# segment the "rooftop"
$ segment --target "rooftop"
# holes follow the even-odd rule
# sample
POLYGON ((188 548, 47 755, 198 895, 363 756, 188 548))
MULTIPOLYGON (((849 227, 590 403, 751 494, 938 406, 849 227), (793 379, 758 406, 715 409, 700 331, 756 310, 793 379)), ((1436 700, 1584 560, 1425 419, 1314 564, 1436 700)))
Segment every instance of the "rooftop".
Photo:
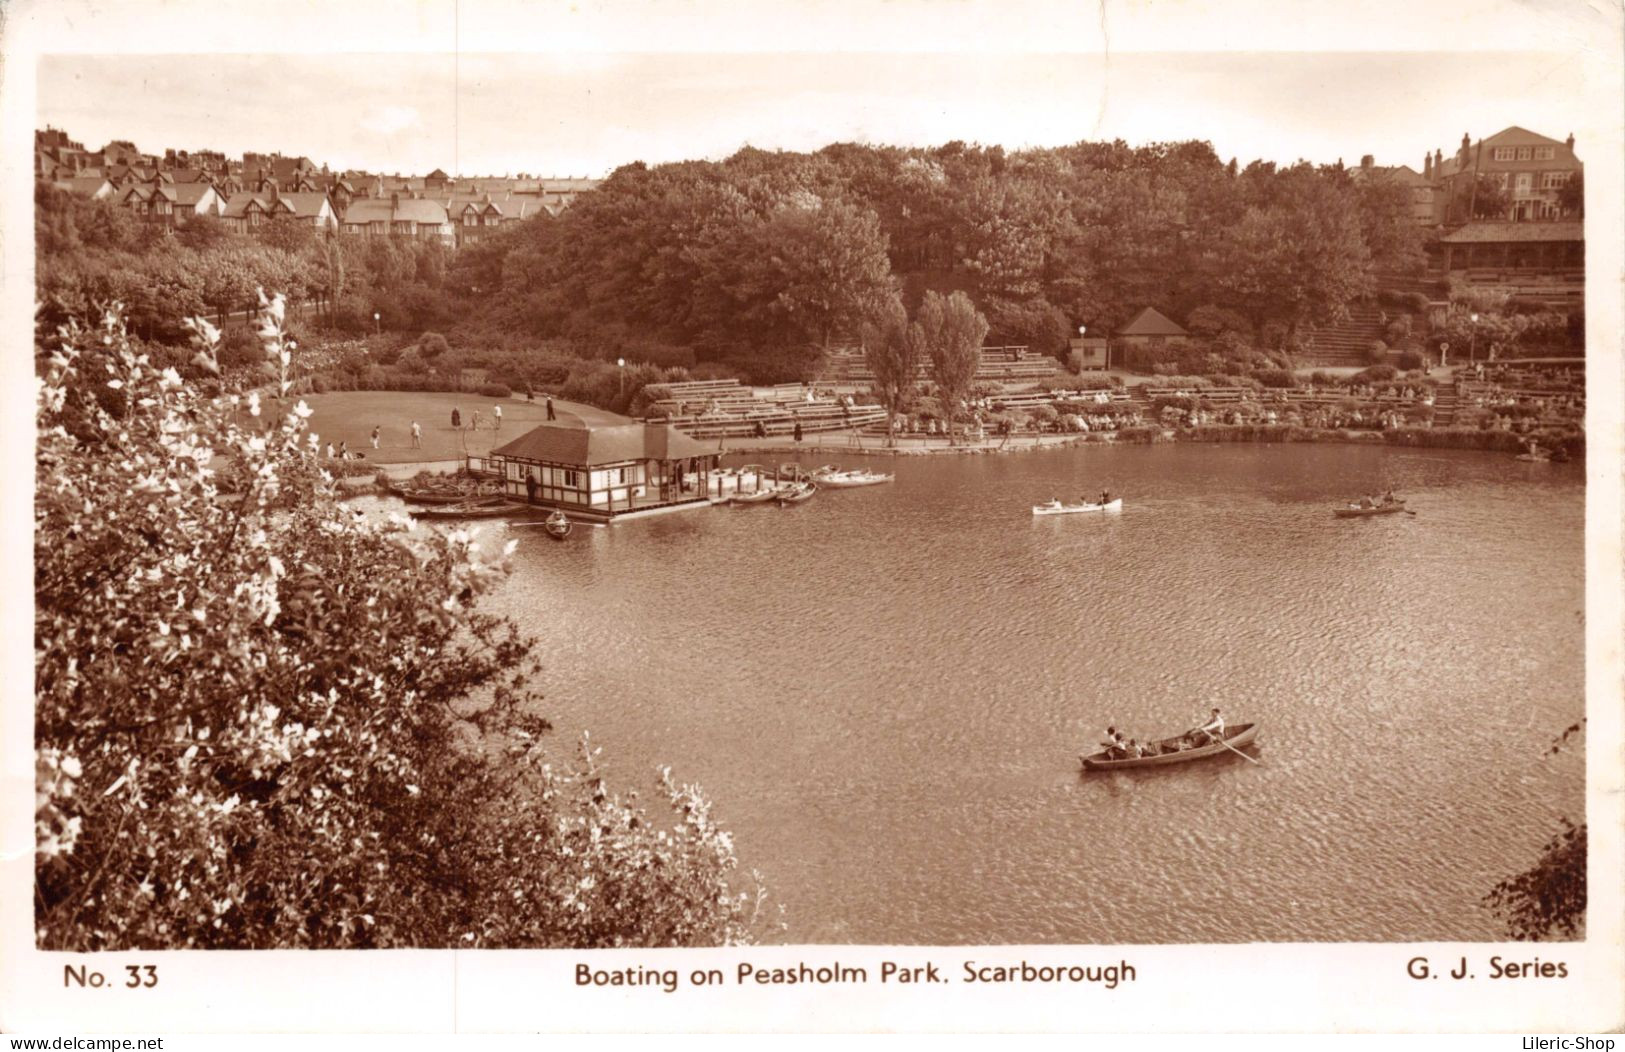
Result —
POLYGON ((650 424, 628 420, 611 424, 589 424, 574 414, 560 411, 558 420, 542 424, 505 445, 493 449, 491 455, 559 464, 593 467, 642 460, 669 460, 710 455, 717 451, 668 425, 650 424))
POLYGON ((1146 307, 1118 331, 1118 336, 1183 336, 1188 335, 1187 331, 1154 308, 1146 307))
POLYGON ((1440 243, 1449 244, 1529 242, 1584 241, 1584 224, 1580 222, 1497 222, 1472 222, 1440 238, 1440 243))

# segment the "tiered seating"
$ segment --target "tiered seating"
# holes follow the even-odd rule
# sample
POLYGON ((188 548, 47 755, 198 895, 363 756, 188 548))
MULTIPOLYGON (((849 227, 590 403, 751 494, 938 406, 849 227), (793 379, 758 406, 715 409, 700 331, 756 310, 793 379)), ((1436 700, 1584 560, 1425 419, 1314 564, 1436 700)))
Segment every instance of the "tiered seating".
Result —
MULTIPOLYGON (((1045 355, 1031 353, 1025 346, 983 347, 975 379, 982 382, 1032 383, 1052 377, 1060 370, 1059 362, 1045 355)), ((831 353, 824 375, 825 382, 849 385, 871 383, 874 378, 860 349, 846 348, 831 353)), ((929 363, 921 363, 917 375, 922 382, 930 379, 929 363)))
POLYGON ((669 390, 669 396, 651 403, 650 418, 661 418, 695 438, 756 437, 759 425, 770 436, 792 434, 798 421, 805 433, 860 427, 885 418, 880 405, 846 405, 836 399, 814 395, 809 401, 810 387, 799 383, 771 387, 762 395, 734 380, 690 381, 662 385, 669 390))
POLYGON ((1541 301, 1554 308, 1573 309, 1583 305, 1585 277, 1583 268, 1543 273, 1514 269, 1475 268, 1464 271, 1456 271, 1453 275, 1464 281, 1468 286, 1502 292, 1521 298, 1541 301))

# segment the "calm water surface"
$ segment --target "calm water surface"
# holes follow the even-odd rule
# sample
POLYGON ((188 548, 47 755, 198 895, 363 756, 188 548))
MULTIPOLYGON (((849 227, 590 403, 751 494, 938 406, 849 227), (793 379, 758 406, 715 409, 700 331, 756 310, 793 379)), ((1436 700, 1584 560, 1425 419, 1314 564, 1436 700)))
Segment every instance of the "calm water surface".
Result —
POLYGON ((1480 898, 1497 880, 1530 864, 1562 815, 1583 814, 1581 749, 1547 759, 1544 747, 1583 711, 1583 473, 1577 466, 1527 465, 1484 454, 1333 447, 1171 445, 1067 450, 1016 456, 871 460, 899 475, 892 486, 824 493, 803 506, 722 508, 578 531, 562 545, 523 528, 516 572, 494 602, 540 638, 560 748, 589 728, 622 787, 645 789, 660 763, 709 792, 718 818, 735 832, 743 866, 761 871, 796 943, 976 943, 1493 939, 1502 933, 1480 898), (1109 723, 1140 739, 1184 730, 1212 704, 1262 726, 1257 767, 1235 756, 1173 769, 1080 775, 1077 761, 1109 723), (1339 498, 1390 485, 1408 495, 1418 514, 1335 521, 1329 510, 1339 498), (1121 516, 1032 518, 1028 506, 1056 495, 1071 501, 1108 485, 1127 499, 1121 516))

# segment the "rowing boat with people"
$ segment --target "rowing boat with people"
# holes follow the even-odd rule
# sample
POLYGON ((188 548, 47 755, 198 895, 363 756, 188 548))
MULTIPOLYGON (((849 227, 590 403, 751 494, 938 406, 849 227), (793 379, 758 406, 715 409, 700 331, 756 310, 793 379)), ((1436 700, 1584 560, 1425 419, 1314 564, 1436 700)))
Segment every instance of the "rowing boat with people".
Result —
POLYGON ((1406 511, 1404 499, 1397 499, 1387 503, 1373 503, 1367 504, 1356 502, 1351 502, 1344 506, 1334 509, 1334 515, 1340 518, 1391 514, 1406 511))
POLYGON ((1181 742, 1188 741, 1190 732, 1153 743, 1157 753, 1150 755, 1112 759, 1104 751, 1079 757, 1084 770, 1110 770, 1179 764, 1235 752, 1254 741, 1259 727, 1254 723, 1242 723, 1225 729, 1223 741, 1210 741, 1206 744, 1180 748, 1181 742))
POLYGON ((1087 502, 1075 505, 1065 505, 1055 500, 1045 504, 1032 506, 1032 515, 1039 516, 1096 512, 1114 512, 1122 510, 1122 498, 1115 498, 1105 503, 1091 503, 1087 502))

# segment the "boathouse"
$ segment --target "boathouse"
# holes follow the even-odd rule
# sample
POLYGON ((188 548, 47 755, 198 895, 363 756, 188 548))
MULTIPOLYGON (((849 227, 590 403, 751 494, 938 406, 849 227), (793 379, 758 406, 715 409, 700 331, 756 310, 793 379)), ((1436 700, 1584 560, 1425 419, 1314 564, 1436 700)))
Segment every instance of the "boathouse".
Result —
POLYGON ((611 422, 589 422, 562 410, 556 420, 548 421, 490 452, 489 465, 502 477, 504 493, 511 498, 590 517, 613 518, 629 514, 708 506, 711 480, 720 460, 719 452, 667 425, 616 418, 611 422))
POLYGON ((1135 346, 1162 346, 1170 339, 1186 338, 1189 334, 1185 329, 1154 308, 1147 306, 1115 333, 1113 342, 1120 347, 1135 346))

